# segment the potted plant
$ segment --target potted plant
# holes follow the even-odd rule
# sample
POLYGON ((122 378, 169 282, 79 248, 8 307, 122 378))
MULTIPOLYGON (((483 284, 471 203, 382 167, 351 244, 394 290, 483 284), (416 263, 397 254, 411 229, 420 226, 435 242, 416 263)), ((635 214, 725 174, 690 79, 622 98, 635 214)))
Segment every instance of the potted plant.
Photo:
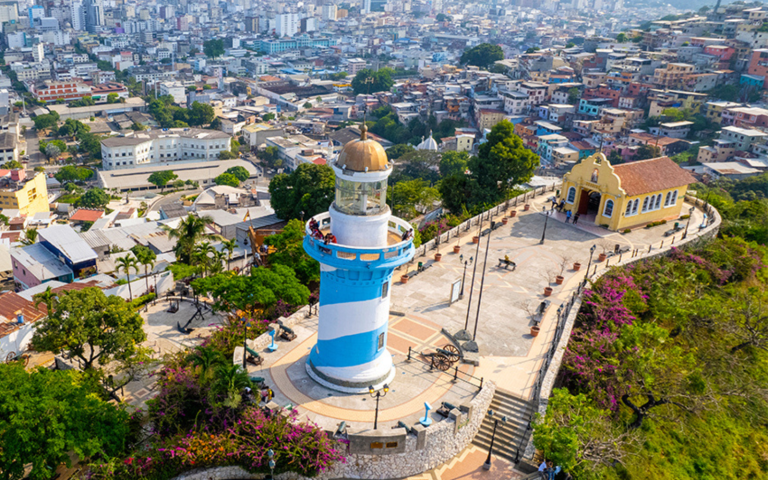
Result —
POLYGON ((540 331, 540 327, 539 326, 535 324, 530 327, 530 335, 533 337, 537 337, 540 331))
POLYGON ((549 296, 552 294, 553 290, 551 287, 547 286, 544 290, 544 296, 549 296))
POLYGON ((402 276, 401 274, 400 280, 402 284, 406 284, 407 283, 409 279, 408 272, 409 269, 409 265, 408 265, 404 274, 402 276))
POLYGON ((455 245, 453 248, 453 253, 455 254, 459 254, 460 252, 461 247, 459 245, 455 245))
POLYGON ((567 268, 567 266, 570 262, 570 258, 567 256, 561 256, 558 264, 559 270, 558 274, 555 277, 555 283, 558 285, 562 285, 564 281, 564 273, 567 268))
POLYGON ((475 244, 479 243, 480 239, 480 236, 473 236, 472 239, 472 243, 475 244))
POLYGON ((601 240, 603 241, 598 242, 598 246, 602 249, 602 251, 598 256, 598 261, 601 262, 606 260, 607 256, 607 250, 610 246, 610 242, 606 240, 601 240))
POLYGON ((530 209, 530 204, 525 204, 524 207, 524 211, 529 211, 530 209))
POLYGON ((516 210, 512 210, 510 213, 510 218, 512 218, 516 217, 517 213, 517 211, 516 210))
POLYGON ((502 219, 502 223, 503 225, 507 225, 508 223, 508 219, 507 217, 503 217, 502 219))
POLYGON ((440 262, 442 257, 442 254, 440 253, 436 253, 434 256, 434 258, 436 262, 440 262))
POLYGON ((573 265, 572 269, 575 271, 579 271, 581 267, 581 264, 579 262, 575 262, 573 265))

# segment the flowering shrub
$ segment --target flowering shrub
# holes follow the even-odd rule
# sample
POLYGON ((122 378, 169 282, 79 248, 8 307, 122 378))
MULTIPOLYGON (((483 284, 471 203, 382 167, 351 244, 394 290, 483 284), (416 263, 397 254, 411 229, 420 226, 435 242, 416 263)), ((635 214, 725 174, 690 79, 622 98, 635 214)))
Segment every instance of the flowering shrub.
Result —
POLYGON ((427 223, 419 230, 421 237, 421 242, 427 242, 431 240, 440 235, 451 228, 449 226, 445 217, 427 223))
POLYGON ((324 471, 336 462, 345 460, 340 446, 315 425, 310 423, 298 423, 296 411, 286 415, 269 415, 259 408, 247 407, 235 423, 216 433, 210 433, 202 429, 196 429, 185 435, 178 435, 163 440, 142 451, 121 460, 115 460, 108 463, 92 465, 89 479, 97 480, 128 479, 156 480, 169 478, 189 470, 222 466, 238 465, 252 473, 269 473, 267 450, 274 450, 275 473, 292 472, 305 476, 314 476, 324 471))

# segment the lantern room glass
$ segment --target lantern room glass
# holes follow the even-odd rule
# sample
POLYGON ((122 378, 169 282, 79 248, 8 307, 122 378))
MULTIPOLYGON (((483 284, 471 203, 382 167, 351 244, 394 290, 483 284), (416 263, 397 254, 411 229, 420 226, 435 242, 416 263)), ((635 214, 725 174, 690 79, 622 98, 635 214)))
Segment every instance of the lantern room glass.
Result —
POLYGON ((386 211, 386 194, 387 184, 386 180, 374 182, 356 182, 336 177, 335 202, 335 208, 342 213, 350 215, 376 215, 386 211))

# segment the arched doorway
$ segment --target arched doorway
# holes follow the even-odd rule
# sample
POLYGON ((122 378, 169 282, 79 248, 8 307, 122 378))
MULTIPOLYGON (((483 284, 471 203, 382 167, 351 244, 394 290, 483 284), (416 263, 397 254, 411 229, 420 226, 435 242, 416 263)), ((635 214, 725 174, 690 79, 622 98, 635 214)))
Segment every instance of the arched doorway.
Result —
POLYGON ((599 211, 601 200, 601 196, 600 192, 586 189, 582 189, 577 211, 581 217, 588 217, 592 219, 596 218, 599 211))

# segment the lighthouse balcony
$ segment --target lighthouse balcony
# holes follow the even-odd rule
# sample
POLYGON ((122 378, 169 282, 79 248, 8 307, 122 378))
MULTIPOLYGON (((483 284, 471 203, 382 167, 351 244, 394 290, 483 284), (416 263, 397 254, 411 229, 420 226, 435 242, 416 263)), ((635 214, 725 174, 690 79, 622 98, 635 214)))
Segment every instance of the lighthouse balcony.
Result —
MULTIPOLYGON (((404 234, 413 228, 409 223, 396 217, 389 217, 387 233, 387 244, 379 247, 357 247, 330 242, 326 243, 325 239, 313 237, 308 221, 305 225, 304 249, 311 256, 322 263, 333 267, 349 269, 394 268, 403 264, 413 258, 415 251, 412 238, 403 241, 404 234)), ((331 232, 331 218, 329 212, 315 215, 313 219, 319 223, 319 230, 323 237, 331 232)))

